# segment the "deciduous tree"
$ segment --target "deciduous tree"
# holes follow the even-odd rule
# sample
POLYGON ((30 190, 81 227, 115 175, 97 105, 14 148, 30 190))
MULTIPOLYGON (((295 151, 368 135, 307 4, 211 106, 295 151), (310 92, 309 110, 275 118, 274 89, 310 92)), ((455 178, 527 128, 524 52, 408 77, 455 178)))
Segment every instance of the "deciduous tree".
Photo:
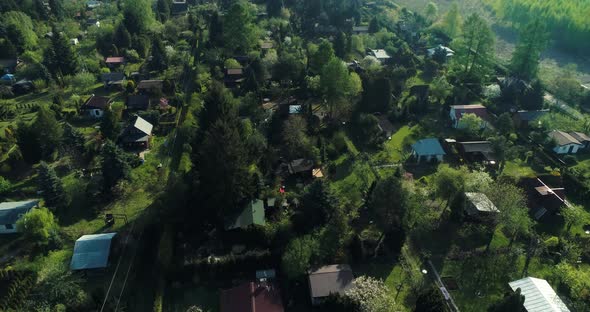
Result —
POLYGON ((355 73, 350 73, 346 65, 339 58, 332 58, 322 69, 320 80, 320 84, 324 97, 324 99, 327 103, 331 114, 340 113, 344 113, 349 105, 351 100, 362 92, 362 83, 359 76, 355 73))
POLYGON ((293 239, 287 246, 282 256, 282 265, 283 271, 288 278, 292 280, 298 279, 305 275, 311 267, 313 257, 318 254, 319 244, 317 240, 309 234, 305 236, 293 239))
POLYGON ((521 31, 519 41, 514 52, 513 53, 510 66, 513 75, 521 79, 529 81, 537 77, 538 70, 541 54, 545 48, 548 42, 548 35, 545 24, 543 24, 539 19, 535 19, 524 26, 521 31))
POLYGON ((476 14, 471 14, 463 25, 463 31, 461 36, 458 40, 457 48, 457 52, 454 58, 455 64, 459 66, 464 79, 469 79, 475 76, 479 78, 489 73, 493 65, 494 55, 494 35, 488 24, 483 18, 476 14))
POLYGON ((346 291, 345 295, 358 307, 358 312, 390 312, 395 311, 396 305, 391 290, 387 287, 383 281, 371 277, 363 276, 359 276, 353 282, 353 287, 346 291))
POLYGON ((17 221, 17 230, 24 235, 25 239, 37 245, 42 246, 47 244, 52 236, 57 234, 59 227, 55 218, 51 211, 44 207, 42 208, 34 209, 25 214, 22 218, 17 221))

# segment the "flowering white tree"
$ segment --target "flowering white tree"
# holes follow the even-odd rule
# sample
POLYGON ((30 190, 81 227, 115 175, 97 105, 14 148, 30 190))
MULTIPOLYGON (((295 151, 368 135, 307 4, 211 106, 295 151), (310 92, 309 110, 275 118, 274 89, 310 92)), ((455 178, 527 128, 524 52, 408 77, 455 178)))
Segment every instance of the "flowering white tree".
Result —
POLYGON ((360 312, 391 312, 395 311, 395 301, 390 290, 386 286, 383 281, 371 277, 361 276, 353 280, 353 287, 344 294, 358 306, 360 312))

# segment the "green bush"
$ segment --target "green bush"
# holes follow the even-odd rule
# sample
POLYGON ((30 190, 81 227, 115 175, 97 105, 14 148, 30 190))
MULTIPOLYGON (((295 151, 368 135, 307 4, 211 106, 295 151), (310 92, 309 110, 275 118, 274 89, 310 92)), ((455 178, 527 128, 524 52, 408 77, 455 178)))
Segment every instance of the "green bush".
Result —
POLYGON ((3 195, 9 192, 11 188, 11 183, 7 180, 4 177, 0 176, 0 195, 3 195))
POLYGON ((17 221, 17 227, 18 231, 24 234, 25 239, 37 245, 46 245, 51 241, 56 241, 57 232, 59 228, 56 220, 52 212, 46 208, 42 208, 34 209, 25 214, 21 219, 17 221))

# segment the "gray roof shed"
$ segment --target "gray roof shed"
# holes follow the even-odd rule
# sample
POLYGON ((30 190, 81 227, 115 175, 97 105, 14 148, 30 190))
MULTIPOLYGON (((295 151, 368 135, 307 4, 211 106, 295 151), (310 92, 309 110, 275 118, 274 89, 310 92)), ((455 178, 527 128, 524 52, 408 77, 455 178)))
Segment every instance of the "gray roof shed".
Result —
POLYGON ((39 201, 38 199, 34 199, 30 200, 13 202, 6 202, 0 203, 0 224, 16 224, 19 218, 26 213, 34 207, 38 205, 39 201))
POLYGON ((519 288, 521 289, 521 294, 525 296, 524 306, 527 312, 570 312, 570 311, 546 280, 531 277, 527 277, 522 279, 510 282, 509 284, 510 288, 514 291, 519 288))
POLYGON ((412 145, 412 148, 417 155, 422 156, 445 155, 446 154, 443 149, 438 139, 434 138, 423 139, 418 141, 412 145))
POLYGON ((73 270, 78 270, 99 268, 103 268, 107 266, 110 253, 111 242, 116 233, 103 233, 105 234, 84 235, 77 240, 74 247, 74 252, 71 261, 70 268, 73 270))
POLYGON ((338 264, 334 265, 329 265, 321 267, 309 273, 309 281, 311 297, 314 298, 320 298, 329 296, 332 293, 336 293, 343 294, 344 292, 352 287, 353 277, 352 271, 349 265, 345 264, 338 264))

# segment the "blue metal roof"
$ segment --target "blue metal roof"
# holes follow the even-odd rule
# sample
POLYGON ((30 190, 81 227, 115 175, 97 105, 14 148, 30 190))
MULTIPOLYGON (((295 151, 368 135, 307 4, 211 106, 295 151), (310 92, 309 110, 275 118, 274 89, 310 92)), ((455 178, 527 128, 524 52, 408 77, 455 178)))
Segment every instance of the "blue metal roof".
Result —
POLYGON ((71 260, 70 268, 73 270, 77 270, 99 268, 103 268, 107 266, 112 238, 117 234, 115 233, 104 233, 106 234, 85 235, 79 238, 76 242, 74 248, 74 253, 71 260))
POLYGON ((446 154, 443 149, 438 139, 434 138, 423 139, 418 141, 412 145, 412 149, 416 152, 417 155, 421 156, 442 155, 446 154))
POLYGON ((18 219, 24 214, 34 207, 38 205, 39 201, 37 198, 32 200, 21 201, 15 202, 6 202, 0 203, 0 224, 15 224, 18 219))

